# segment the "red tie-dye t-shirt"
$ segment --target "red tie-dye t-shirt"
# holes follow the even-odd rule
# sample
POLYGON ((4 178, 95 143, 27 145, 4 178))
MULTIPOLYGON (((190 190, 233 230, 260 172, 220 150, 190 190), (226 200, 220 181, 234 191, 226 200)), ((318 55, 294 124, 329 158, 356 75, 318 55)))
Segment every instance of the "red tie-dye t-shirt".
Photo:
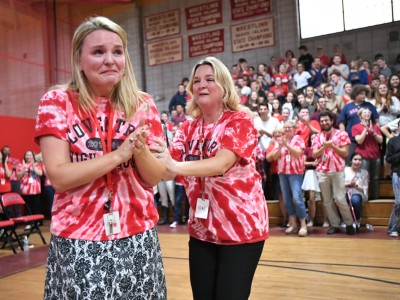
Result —
MULTIPOLYGON (((112 171, 112 183, 113 189, 112 210, 119 213, 121 224, 121 233, 113 235, 106 236, 103 222, 104 206, 108 198, 105 175, 89 183, 67 191, 55 194, 52 213, 51 233, 59 237, 88 240, 112 240, 122 238, 143 232, 154 227, 158 219, 158 214, 153 202, 153 188, 143 183, 135 167, 135 162, 133 157, 126 162, 120 165, 112 171)), ((65 89, 51 90, 43 96, 40 103, 37 120, 35 137, 37 142, 41 136, 52 135, 69 143, 71 162, 76 163, 103 155, 99 134, 95 125, 89 115, 79 115, 77 111, 77 94, 73 94, 74 99, 71 103, 65 89)), ((149 142, 155 137, 163 138, 163 133, 157 109, 149 95, 145 94, 145 99, 148 104, 149 109, 139 109, 130 121, 125 120, 123 113, 116 111, 113 123, 112 142, 112 149, 116 150, 123 141, 139 126, 144 117, 146 124, 152 124, 149 142)), ((99 97, 95 99, 97 106, 96 120, 99 124, 105 138, 108 136, 103 132, 108 129, 108 120, 110 113, 110 104, 108 99, 99 97)))
MULTIPOLYGON (((41 180, 40 176, 38 176, 34 170, 34 165, 38 170, 42 170, 42 164, 37 162, 36 161, 33 165, 29 165, 20 180, 20 186, 21 194, 24 195, 36 195, 41 194, 41 180)), ((21 172, 24 168, 22 164, 20 164, 17 168, 16 172, 21 172)))
MULTIPOLYGON (((326 148, 322 156, 318 157, 318 163, 315 171, 330 173, 344 171, 345 165, 345 158, 334 152, 333 148, 326 148)), ((312 149, 320 149, 323 145, 324 141, 331 140, 334 145, 338 147, 343 147, 351 143, 348 135, 346 131, 341 131, 337 129, 333 129, 331 133, 322 132, 313 137, 312 144, 312 149)))
MULTIPOLYGON (((201 197, 200 178, 187 176, 185 182, 186 191, 190 204, 189 233, 192 237, 204 241, 225 245, 256 242, 267 239, 269 235, 267 204, 264 196, 261 183, 261 178, 255 167, 255 161, 254 150, 257 144, 257 131, 250 116, 243 112, 225 111, 219 121, 215 124, 203 124, 204 138, 204 149, 203 154, 204 158, 215 156, 218 149, 226 149, 232 151, 239 157, 237 162, 222 176, 205 177, 204 182, 204 198, 210 200, 210 205, 207 219, 194 218, 194 211, 198 198, 201 197)), ((182 124, 177 132, 170 150, 173 158, 179 161, 191 161, 200 159, 200 126, 202 122, 202 117, 191 121, 187 121, 182 124)))

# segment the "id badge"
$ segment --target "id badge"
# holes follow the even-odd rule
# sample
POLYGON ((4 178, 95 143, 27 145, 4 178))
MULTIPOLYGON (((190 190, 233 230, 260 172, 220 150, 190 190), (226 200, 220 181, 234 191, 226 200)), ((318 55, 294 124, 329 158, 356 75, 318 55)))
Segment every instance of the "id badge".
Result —
POLYGON ((113 213, 108 213, 103 215, 105 230, 107 236, 120 233, 121 232, 121 228, 119 214, 118 212, 111 212, 113 213))
POLYGON ((29 184, 33 184, 34 181, 32 177, 29 177, 28 182, 29 184))
POLYGON ((209 200, 207 199, 198 198, 197 201, 195 213, 195 216, 196 218, 207 219, 208 215, 209 205, 209 200))
POLYGON ((6 181, 3 177, 1 180, 1 185, 5 185, 6 181))
POLYGON ((286 162, 290 162, 291 160, 291 156, 290 155, 286 155, 286 162))

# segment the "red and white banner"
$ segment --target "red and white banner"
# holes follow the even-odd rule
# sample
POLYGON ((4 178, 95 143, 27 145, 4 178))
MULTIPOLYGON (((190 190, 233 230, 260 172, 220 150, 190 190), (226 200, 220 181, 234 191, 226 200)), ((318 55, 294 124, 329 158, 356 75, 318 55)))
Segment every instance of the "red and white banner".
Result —
POLYGON ((183 61, 183 56, 182 39, 180 36, 155 42, 147 43, 147 53, 148 57, 149 65, 152 66, 174 62, 183 61))
POLYGON ((211 25, 219 24, 222 23, 222 1, 221 0, 205 3, 200 5, 189 7, 185 9, 186 22, 187 30, 189 30, 211 25))
POLYGON ((188 36, 189 57, 204 56, 209 54, 218 53, 224 52, 224 29, 217 29, 219 30, 210 31, 188 36))
POLYGON ((231 19, 234 21, 248 18, 266 14, 271 12, 271 0, 231 0, 231 19))
POLYGON ((165 12, 145 17, 144 18, 144 23, 146 40, 150 40, 178 34, 180 33, 180 14, 179 10, 173 10, 171 11, 165 12))
POLYGON ((262 20, 231 26, 231 32, 232 52, 236 52, 259 48, 263 47, 274 46, 274 19, 272 18, 262 20))

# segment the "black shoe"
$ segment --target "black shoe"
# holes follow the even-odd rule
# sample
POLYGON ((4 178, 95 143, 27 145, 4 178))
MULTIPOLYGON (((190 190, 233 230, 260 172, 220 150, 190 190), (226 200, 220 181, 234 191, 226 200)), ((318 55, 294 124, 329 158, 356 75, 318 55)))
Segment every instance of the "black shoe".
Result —
POLYGON ((161 225, 165 225, 169 222, 167 222, 167 218, 163 218, 156 224, 161 225))
POLYGON ((340 233, 341 231, 341 229, 337 227, 330 227, 327 231, 326 233, 329 235, 331 234, 340 233))
POLYGON ((353 226, 354 225, 346 225, 346 234, 350 235, 354 235, 355 234, 355 230, 353 226))

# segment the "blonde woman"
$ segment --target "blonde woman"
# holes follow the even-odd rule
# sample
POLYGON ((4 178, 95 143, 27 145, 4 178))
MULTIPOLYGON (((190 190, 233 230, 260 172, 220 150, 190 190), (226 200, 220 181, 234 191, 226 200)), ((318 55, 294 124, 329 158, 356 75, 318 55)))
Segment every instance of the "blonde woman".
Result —
POLYGON ((166 166, 154 157, 148 147, 150 139, 164 137, 157 110, 151 97, 137 88, 131 63, 128 54, 126 32, 118 25, 105 17, 94 17, 85 21, 76 29, 72 42, 72 78, 69 83, 47 92, 41 99, 36 126, 36 139, 40 145, 47 174, 56 192, 52 210, 51 236, 44 299, 119 299, 123 297, 129 299, 166 299, 166 288, 160 248, 156 227, 158 214, 153 202, 153 186, 157 184, 166 166))
MULTIPOLYGON (((268 214, 260 176, 255 167, 255 148, 258 142, 256 129, 252 117, 240 105, 229 71, 222 62, 213 57, 207 57, 198 62, 193 68, 187 90, 193 95, 193 99, 188 105, 188 114, 192 116, 193 120, 182 124, 176 134, 170 149, 172 158, 165 153, 158 156, 166 160, 168 174, 164 174, 168 178, 177 175, 186 176, 185 189, 190 203, 189 230, 189 260, 191 285, 194 299, 248 299, 254 274, 265 242, 269 235, 268 226, 268 214)), ((159 145, 153 150, 159 150, 165 147, 165 143, 159 140, 159 145)))

